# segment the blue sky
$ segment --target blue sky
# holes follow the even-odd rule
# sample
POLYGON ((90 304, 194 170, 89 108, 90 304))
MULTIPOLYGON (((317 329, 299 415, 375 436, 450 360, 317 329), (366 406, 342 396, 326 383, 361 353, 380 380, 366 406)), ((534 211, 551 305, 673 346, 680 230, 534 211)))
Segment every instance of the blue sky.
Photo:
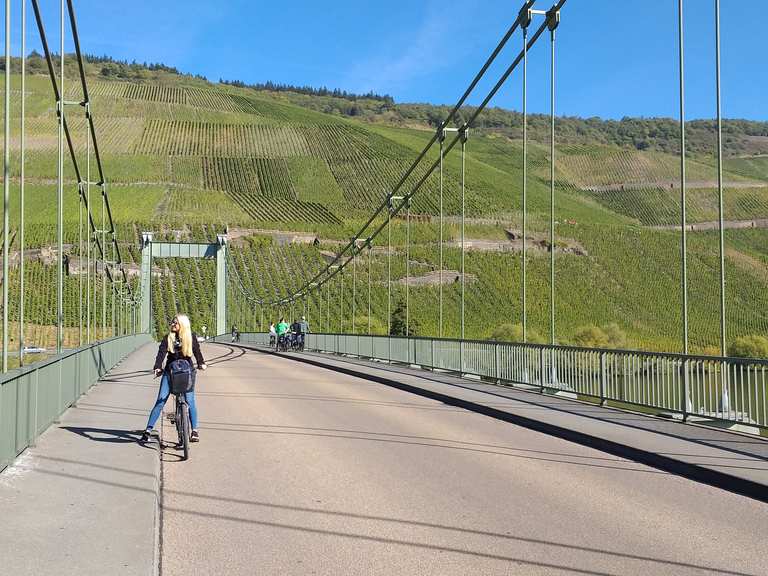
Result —
MULTIPOLYGON (((389 93, 399 102, 453 103, 514 19, 519 0, 393 0, 383 3, 337 0, 330 2, 295 0, 277 2, 234 0, 134 0, 127 2, 75 0, 84 51, 130 60, 162 62, 216 81, 221 77, 249 82, 267 81, 338 88, 359 92, 389 93)), ((677 0, 570 0, 564 8, 557 38, 557 114, 619 118, 626 116, 677 116, 677 0)), ((765 29, 768 24, 768 0, 722 0, 723 113, 727 117, 767 120, 768 71, 765 62, 765 29)), ((686 0, 686 102, 688 119, 714 116, 714 0, 686 0)), ((549 111, 549 42, 547 36, 531 51, 529 105, 531 111, 549 111)), ((520 109, 520 73, 515 73, 492 104, 520 109)), ((58 46, 58 2, 44 1, 50 42, 58 46)), ((518 51, 522 40, 518 34, 488 76, 495 79, 518 51)), ((548 8, 552 0, 538 0, 537 8, 548 8)), ((30 20, 30 38, 37 36, 30 20)), ((14 1, 15 21, 20 6, 14 1)))

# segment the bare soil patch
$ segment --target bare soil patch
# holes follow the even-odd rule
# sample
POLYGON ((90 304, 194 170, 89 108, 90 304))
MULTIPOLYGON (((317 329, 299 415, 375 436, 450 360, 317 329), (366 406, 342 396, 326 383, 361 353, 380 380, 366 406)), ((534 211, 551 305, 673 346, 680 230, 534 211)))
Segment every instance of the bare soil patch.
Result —
MULTIPOLYGON (((439 269, 438 271, 432 271, 426 274, 418 276, 413 276, 401 278, 397 282, 402 285, 415 286, 435 286, 441 284, 441 277, 439 269)), ((442 285, 460 283, 462 274, 459 271, 451 270, 443 270, 442 275, 442 285)), ((465 283, 471 283, 477 281, 477 276, 472 274, 464 274, 465 283)))

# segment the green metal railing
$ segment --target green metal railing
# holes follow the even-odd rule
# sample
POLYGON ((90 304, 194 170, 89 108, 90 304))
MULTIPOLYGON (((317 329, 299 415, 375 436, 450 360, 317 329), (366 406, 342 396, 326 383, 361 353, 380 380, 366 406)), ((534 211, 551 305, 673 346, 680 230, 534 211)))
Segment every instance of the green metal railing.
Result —
MULTIPOLYGON (((768 428, 768 360, 732 358, 531 344, 432 338, 322 333, 306 335, 306 349, 363 358, 368 358, 444 371, 494 382, 560 392, 598 400, 601 405, 607 402, 648 408, 661 412, 680 414, 686 419, 692 416, 721 421, 768 428)), ((269 345, 269 335, 262 333, 241 333, 240 344, 269 345)), ((215 342, 231 343, 231 334, 214 337, 215 342)))
POLYGON ((9 372, 0 376, 0 472, 7 466, 43 432, 84 393, 124 358, 140 346, 153 341, 149 334, 134 334, 97 342, 9 372))
POLYGON ((608 401, 645 407, 671 413, 763 427, 768 427, 768 360, 716 357, 623 350, 594 349, 581 347, 430 338, 416 338, 339 334, 309 334, 306 349, 383 360, 478 377, 493 381, 559 391, 597 399, 603 404, 608 401))

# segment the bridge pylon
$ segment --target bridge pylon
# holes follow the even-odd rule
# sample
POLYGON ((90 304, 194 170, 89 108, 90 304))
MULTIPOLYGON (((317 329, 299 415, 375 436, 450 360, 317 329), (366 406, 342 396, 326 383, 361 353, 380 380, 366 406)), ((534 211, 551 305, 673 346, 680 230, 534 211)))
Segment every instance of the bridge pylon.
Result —
POLYGON ((227 303, 226 298, 227 256, 226 251, 229 237, 225 234, 219 234, 215 243, 182 243, 154 242, 152 232, 143 232, 141 238, 141 332, 150 332, 152 325, 152 296, 151 292, 152 270, 152 263, 154 258, 202 258, 207 259, 216 258, 216 334, 223 334, 227 331, 226 322, 226 311, 227 303))

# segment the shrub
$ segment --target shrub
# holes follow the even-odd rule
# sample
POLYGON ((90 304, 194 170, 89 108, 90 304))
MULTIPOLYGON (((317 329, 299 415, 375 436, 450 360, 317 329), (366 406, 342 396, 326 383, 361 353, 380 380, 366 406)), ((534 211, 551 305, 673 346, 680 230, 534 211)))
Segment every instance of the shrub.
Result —
POLYGON ((697 353, 701 355, 708 356, 720 356, 721 352, 720 347, 715 345, 708 345, 698 349, 697 353))
POLYGON ((611 348, 619 349, 626 348, 627 344, 627 337, 625 332, 615 323, 605 325, 603 329, 607 337, 611 348))
POLYGON ((493 329, 489 337, 492 340, 510 342, 521 342, 523 338, 522 324, 516 324, 506 323, 500 325, 493 329))
POLYGON ((573 342, 578 346, 593 348, 608 348, 610 344, 608 336, 604 330, 597 326, 592 325, 588 326, 583 326, 577 329, 573 338, 573 342))
POLYGON ((768 338, 757 335, 748 335, 736 338, 732 344, 728 348, 728 354, 731 356, 747 358, 768 358, 768 338))
POLYGON ((613 348, 618 349, 626 347, 627 341, 626 334, 615 322, 601 327, 593 325, 583 326, 577 329, 574 334, 573 341, 577 346, 592 348, 613 348))

